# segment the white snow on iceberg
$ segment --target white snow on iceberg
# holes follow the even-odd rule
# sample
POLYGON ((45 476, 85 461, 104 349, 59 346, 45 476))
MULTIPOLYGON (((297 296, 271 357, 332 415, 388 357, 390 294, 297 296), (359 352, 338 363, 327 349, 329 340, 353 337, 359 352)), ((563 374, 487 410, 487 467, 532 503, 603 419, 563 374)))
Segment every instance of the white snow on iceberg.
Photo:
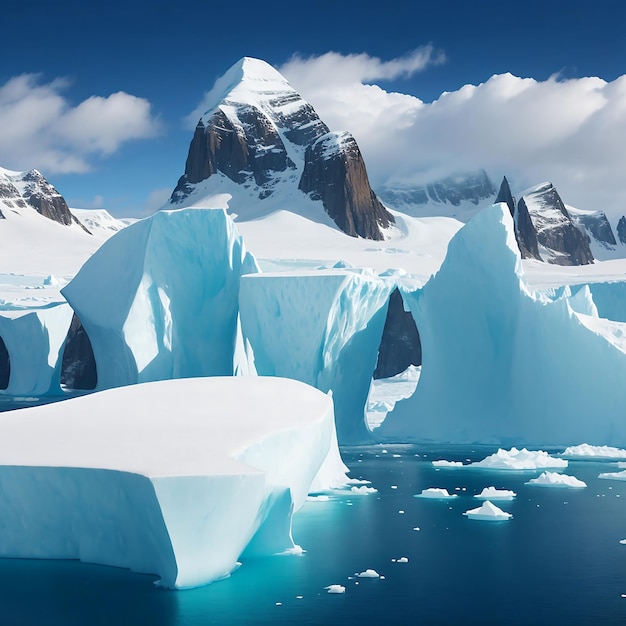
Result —
POLYGON ((159 575, 163 586, 181 588, 205 584, 229 574, 245 549, 251 553, 275 553, 295 548, 291 534, 291 514, 304 503, 309 488, 335 442, 332 398, 298 381, 257 377, 216 377, 162 381, 113 389, 54 404, 0 414, 0 557, 63 558, 122 567, 159 575))
POLYGON ((463 462, 459 461, 437 460, 431 462, 434 467, 443 467, 447 468, 462 467, 464 466, 463 462))
POLYGON ((599 474, 598 478, 605 479, 610 479, 615 480, 626 481, 626 470, 619 472, 611 472, 603 473, 599 474))
POLYGON ((466 511, 467 512, 462 513, 470 519, 486 521, 505 521, 511 519, 513 516, 509 513, 504 511, 487 500, 480 507, 466 511))
POLYGON ((503 489, 498 489, 493 486, 483 488, 480 494, 476 494, 474 498, 493 500, 511 500, 517 495, 514 491, 503 489))
POLYGON ((456 494, 451 494, 444 488, 428 488, 421 491, 421 493, 414 496, 420 498, 435 499, 449 499, 458 497, 456 494))
POLYGON ((531 479, 525 483, 527 485, 549 487, 578 488, 582 488, 587 487, 587 484, 573 476, 552 472, 543 472, 538 477, 531 479))
POLYGON ((596 446, 585 443, 579 445, 567 447, 561 455, 564 457, 574 459, 626 459, 626 449, 623 449, 605 445, 601 446, 596 446))
POLYGON ((530 451, 525 448, 520 450, 514 447, 509 450, 500 449, 495 453, 480 461, 468 464, 464 467, 504 470, 532 470, 548 468, 564 468, 568 466, 568 461, 563 459, 551 457, 547 452, 541 450, 537 451, 530 451))

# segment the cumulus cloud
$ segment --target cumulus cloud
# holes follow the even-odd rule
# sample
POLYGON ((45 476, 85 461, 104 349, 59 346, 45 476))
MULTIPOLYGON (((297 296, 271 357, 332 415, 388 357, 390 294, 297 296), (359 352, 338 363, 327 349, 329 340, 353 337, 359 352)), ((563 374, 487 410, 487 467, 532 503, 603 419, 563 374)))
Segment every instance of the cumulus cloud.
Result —
POLYGON ((0 136, 0 163, 7 167, 18 170, 36 168, 48 173, 78 173, 89 171, 95 158, 109 156, 115 152, 127 141, 152 137, 160 132, 160 121, 151 113, 151 105, 147 100, 122 92, 115 93, 107 97, 93 96, 73 106, 64 94, 69 84, 65 79, 58 79, 43 84, 39 75, 25 74, 12 78, 0 87, 0 126, 3 130, 0 136))
POLYGON ((563 80, 557 76, 541 81, 507 74, 495 75, 479 85, 466 85, 455 91, 442 93, 437 100, 427 103, 412 95, 389 92, 371 82, 410 75, 407 57, 386 62, 363 55, 344 55, 330 53, 317 57, 295 57, 279 69, 302 95, 311 103, 332 130, 348 129, 354 134, 364 155, 374 186, 394 182, 424 182, 457 172, 485 168, 498 184, 501 175, 507 175, 517 189, 549 179, 555 183, 567 203, 583 208, 607 210, 614 217, 626 212, 626 180, 622 173, 626 159, 626 75, 611 82, 592 77, 563 80))

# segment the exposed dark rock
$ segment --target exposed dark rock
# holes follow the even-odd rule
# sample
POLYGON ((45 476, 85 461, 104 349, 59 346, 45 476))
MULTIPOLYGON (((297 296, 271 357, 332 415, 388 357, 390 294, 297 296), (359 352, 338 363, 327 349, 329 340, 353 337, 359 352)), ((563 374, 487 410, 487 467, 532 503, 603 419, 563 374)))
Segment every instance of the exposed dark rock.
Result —
POLYGON ((514 217, 515 223, 515 234, 517 243, 520 250, 521 257, 525 259, 531 258, 538 260, 542 260, 539 252, 537 234, 529 213, 528 209, 523 197, 517 202, 517 212, 514 217))
POLYGON ((74 314, 66 339, 62 360, 60 383, 69 389, 90 390, 95 389, 97 382, 97 372, 94 354, 90 340, 78 317, 74 314))
POLYGON ((617 233, 619 240, 622 244, 626 244, 626 216, 622 216, 619 221, 617 227, 617 233))
POLYGON ((377 365, 373 375, 374 379, 389 378, 404 371, 411 365, 419 366, 422 362, 422 353, 419 333, 411 313, 404 310, 402 296, 397 288, 391 293, 385 324, 379 349, 377 365))
POLYGON ((379 189, 379 196, 392 207, 401 207, 406 205, 415 206, 424 205, 430 203, 450 204, 455 207, 460 205, 463 201, 468 201, 475 205, 494 196, 496 191, 486 172, 482 169, 478 171, 453 175, 432 182, 425 185, 402 185, 386 186, 379 189))
POLYGON ((590 238, 575 226, 561 198, 552 183, 548 182, 536 187, 522 198, 527 206, 529 214, 537 234, 537 240, 540 245, 552 252, 548 262, 561 265, 581 265, 593 263, 594 258, 590 248, 590 238))
POLYGON ((0 336, 0 390, 4 390, 8 387, 10 376, 10 360, 8 352, 5 344, 2 338, 0 336))
POLYGON ((611 226, 606 215, 603 211, 587 212, 576 212, 572 209, 569 213, 573 222, 581 231, 585 232, 593 239, 606 248, 613 248, 617 243, 611 226))
POLYGON ((504 176, 502 182, 495 200, 495 203, 499 203, 503 202, 507 204, 512 217, 514 216, 515 212, 515 199, 511 192, 511 190, 506 176, 504 176))
POLYGON ((304 169, 300 181, 299 188, 314 199, 321 199, 326 211, 341 230, 349 235, 378 240, 384 239, 379 228, 387 228, 394 220, 393 216, 385 209, 371 189, 364 162, 357 144, 350 133, 328 133, 306 148, 304 169))

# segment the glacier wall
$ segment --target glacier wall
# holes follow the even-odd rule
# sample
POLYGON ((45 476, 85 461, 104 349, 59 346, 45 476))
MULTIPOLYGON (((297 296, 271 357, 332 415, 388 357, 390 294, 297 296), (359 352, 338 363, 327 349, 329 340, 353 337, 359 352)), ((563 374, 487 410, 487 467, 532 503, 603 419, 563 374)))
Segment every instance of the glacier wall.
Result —
POLYGON ((300 507, 320 471, 329 472, 328 459, 335 459, 333 475, 348 471, 340 461, 334 429, 333 405, 330 396, 300 382, 273 377, 215 377, 161 381, 112 389, 54 404, 0 413, 0 557, 67 558, 129 568, 134 571, 159 575, 162 586, 180 588, 202 585, 230 574, 246 548, 257 555, 294 549, 291 533, 292 512, 300 507))
POLYGON ((325 392, 331 391, 333 396, 338 439, 341 444, 368 441, 370 434, 365 422, 364 412, 373 373, 375 368, 391 290, 394 286, 392 282, 368 274, 345 270, 318 270, 287 273, 266 273, 246 276, 241 279, 239 304, 242 332, 254 355, 254 365, 259 375, 281 376, 302 381, 325 392))
POLYGON ((80 319, 91 342, 98 372, 98 389, 162 379, 198 376, 232 375, 237 325, 237 306, 240 275, 259 271, 254 257, 248 253, 231 219, 220 209, 183 209, 178 211, 161 211, 124 229, 107 241, 86 263, 62 292, 80 319))
POLYGON ((61 394, 60 379, 61 357, 66 335, 73 315, 72 309, 66 303, 59 303, 44 308, 0 310, 0 336, 4 342, 10 363, 10 373, 7 389, 0 390, 0 394, 11 396, 38 396, 51 394, 56 395, 61 394))
POLYGON ((500 203, 481 212, 454 237, 439 272, 420 290, 402 293, 419 327, 423 351, 422 374, 414 396, 398 403, 378 430, 384 438, 398 440, 534 444, 558 446, 582 441, 621 446, 626 445, 626 420, 622 409, 626 404, 626 341, 626 324, 598 318, 588 293, 553 301, 530 290, 525 284, 510 212, 500 203))

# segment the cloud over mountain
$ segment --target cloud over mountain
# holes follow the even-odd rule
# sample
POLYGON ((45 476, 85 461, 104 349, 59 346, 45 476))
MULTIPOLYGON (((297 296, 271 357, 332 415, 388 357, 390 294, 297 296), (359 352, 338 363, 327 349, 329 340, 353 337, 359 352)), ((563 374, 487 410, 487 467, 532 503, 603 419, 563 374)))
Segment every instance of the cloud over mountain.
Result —
POLYGON ((106 97, 92 96, 77 104, 72 104, 63 93, 70 83, 65 79, 55 79, 45 84, 37 74, 22 74, 8 80, 4 85, 0 85, 0 126, 3 130, 0 136, 0 163, 13 169, 22 170, 34 167, 50 173, 79 173, 91 170, 94 159, 111 155, 128 141, 153 137, 160 132, 160 122, 152 113, 150 104, 147 100, 122 92, 117 92, 106 97))

